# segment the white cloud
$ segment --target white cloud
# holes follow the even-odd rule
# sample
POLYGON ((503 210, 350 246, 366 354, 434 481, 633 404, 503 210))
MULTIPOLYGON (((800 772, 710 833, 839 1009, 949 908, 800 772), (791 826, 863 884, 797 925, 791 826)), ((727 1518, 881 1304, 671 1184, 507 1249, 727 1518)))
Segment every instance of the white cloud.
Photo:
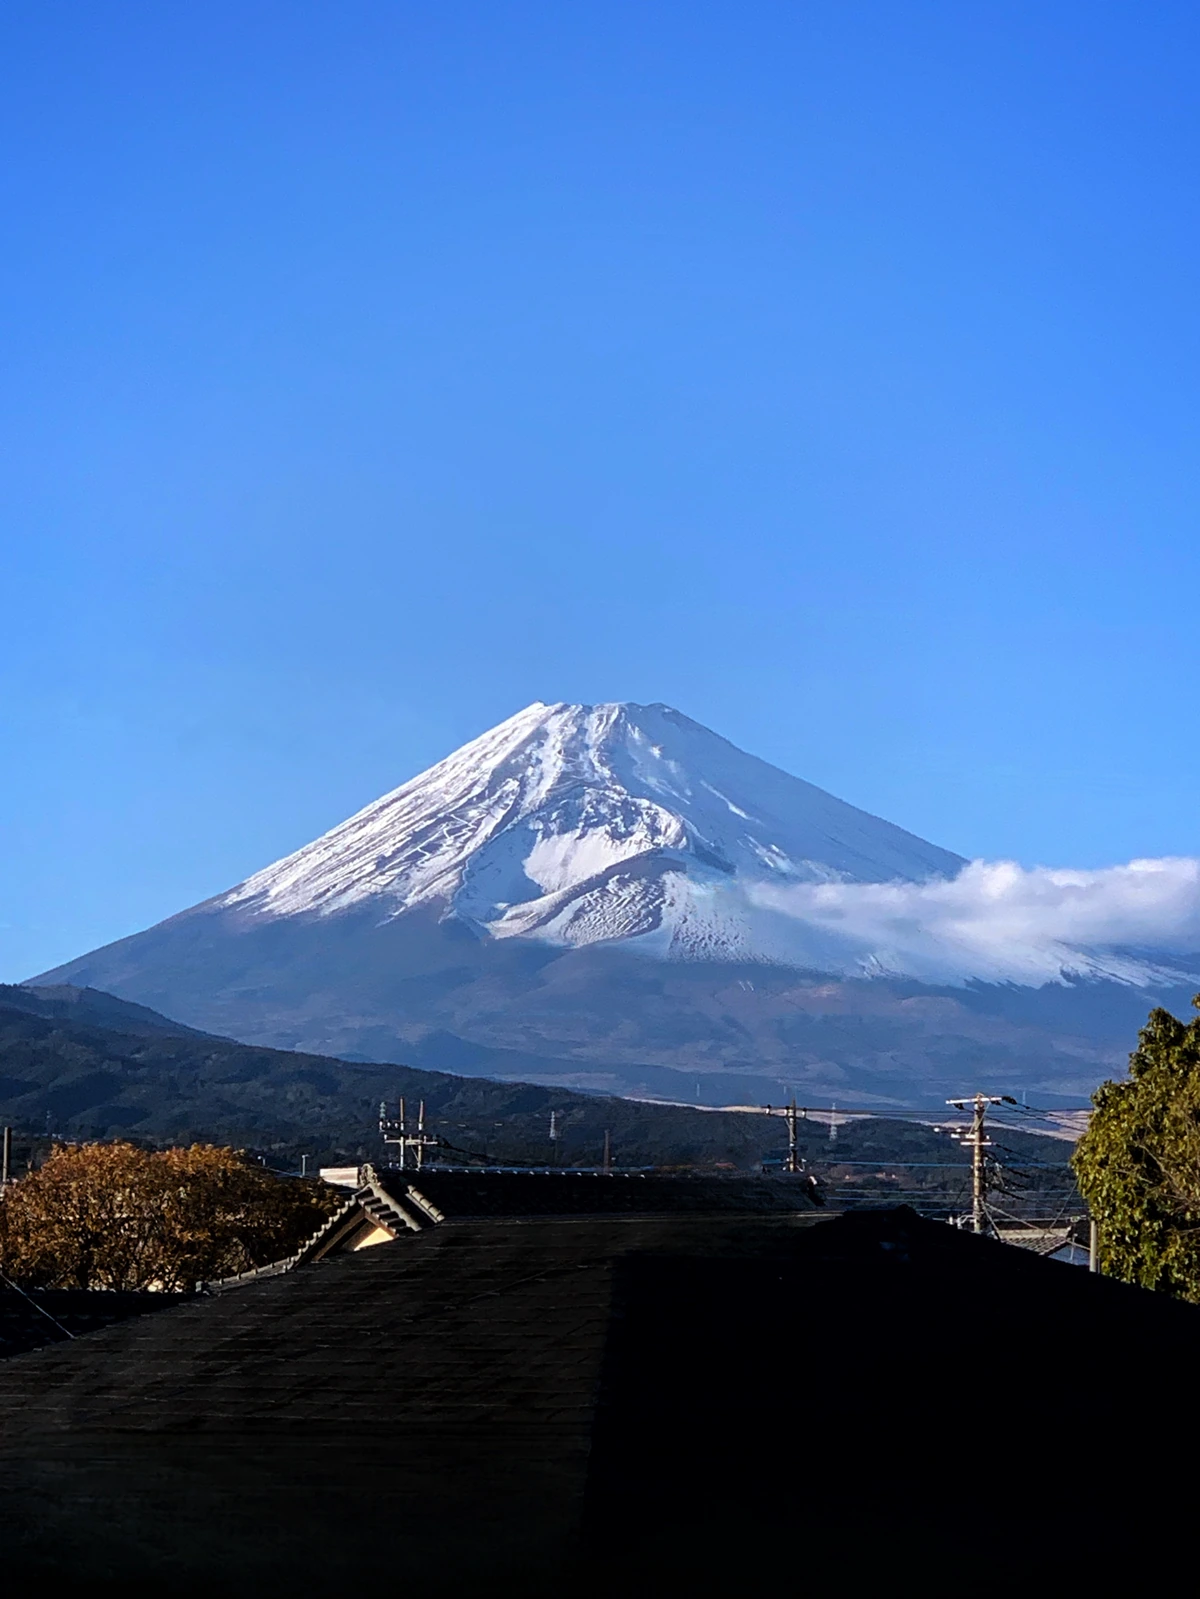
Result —
POLYGON ((1170 977, 1182 981, 1200 962, 1169 958, 1200 953, 1200 858, 1144 859, 1096 871, 1022 867, 1012 862, 971 862, 954 878, 923 882, 792 884, 757 883, 746 886, 751 907, 769 915, 777 936, 800 944, 808 958, 828 971, 891 973, 944 982, 970 978, 1038 984, 1079 975, 1106 976, 1142 984, 1170 977))

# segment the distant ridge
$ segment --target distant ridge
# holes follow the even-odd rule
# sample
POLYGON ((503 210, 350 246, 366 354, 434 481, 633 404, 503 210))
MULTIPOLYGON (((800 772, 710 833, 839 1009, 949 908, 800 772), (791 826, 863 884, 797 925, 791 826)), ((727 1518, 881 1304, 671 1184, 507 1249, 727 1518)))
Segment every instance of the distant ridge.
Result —
POLYGON ((63 983, 49 986, 13 985, 0 984, 0 1007, 21 1011, 47 1019, 60 1020, 83 1025, 92 1024, 132 1036, 162 1034, 203 1038, 211 1035, 165 1016, 140 1004, 118 998, 100 990, 63 983))

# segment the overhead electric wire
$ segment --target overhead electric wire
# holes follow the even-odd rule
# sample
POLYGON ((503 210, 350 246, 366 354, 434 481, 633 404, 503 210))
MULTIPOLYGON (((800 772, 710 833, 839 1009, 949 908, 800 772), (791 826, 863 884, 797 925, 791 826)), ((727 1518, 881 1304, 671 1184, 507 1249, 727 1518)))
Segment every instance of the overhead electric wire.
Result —
POLYGON ((73 1340, 77 1336, 68 1330, 60 1321, 41 1305, 23 1288, 0 1271, 0 1281, 26 1300, 36 1310, 56 1327, 67 1338, 73 1340))

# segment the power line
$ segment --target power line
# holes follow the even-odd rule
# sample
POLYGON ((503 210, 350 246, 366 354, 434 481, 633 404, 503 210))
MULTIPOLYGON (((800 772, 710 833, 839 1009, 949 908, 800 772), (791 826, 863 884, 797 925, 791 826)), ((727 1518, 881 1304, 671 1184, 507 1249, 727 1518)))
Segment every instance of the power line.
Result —
POLYGON ((68 1339, 73 1340, 76 1336, 17 1283, 0 1271, 0 1281, 27 1301, 36 1310, 56 1327, 68 1339))

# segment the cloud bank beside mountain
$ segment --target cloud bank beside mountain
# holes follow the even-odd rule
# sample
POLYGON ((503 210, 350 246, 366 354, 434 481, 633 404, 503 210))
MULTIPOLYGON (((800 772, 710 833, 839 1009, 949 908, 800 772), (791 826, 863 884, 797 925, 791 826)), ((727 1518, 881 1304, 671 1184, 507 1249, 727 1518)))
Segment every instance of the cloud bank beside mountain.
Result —
POLYGON ((841 972, 903 975, 936 982, 988 981, 1039 984, 1081 976, 1106 977, 1139 984, 1186 980, 1200 964, 1186 957, 1200 954, 1200 858, 1137 859, 1124 865, 1095 870, 1024 868, 1013 862, 972 861, 957 876, 919 882, 792 884, 750 882, 745 889, 750 906, 800 921, 820 937, 824 959, 837 958, 841 972))

